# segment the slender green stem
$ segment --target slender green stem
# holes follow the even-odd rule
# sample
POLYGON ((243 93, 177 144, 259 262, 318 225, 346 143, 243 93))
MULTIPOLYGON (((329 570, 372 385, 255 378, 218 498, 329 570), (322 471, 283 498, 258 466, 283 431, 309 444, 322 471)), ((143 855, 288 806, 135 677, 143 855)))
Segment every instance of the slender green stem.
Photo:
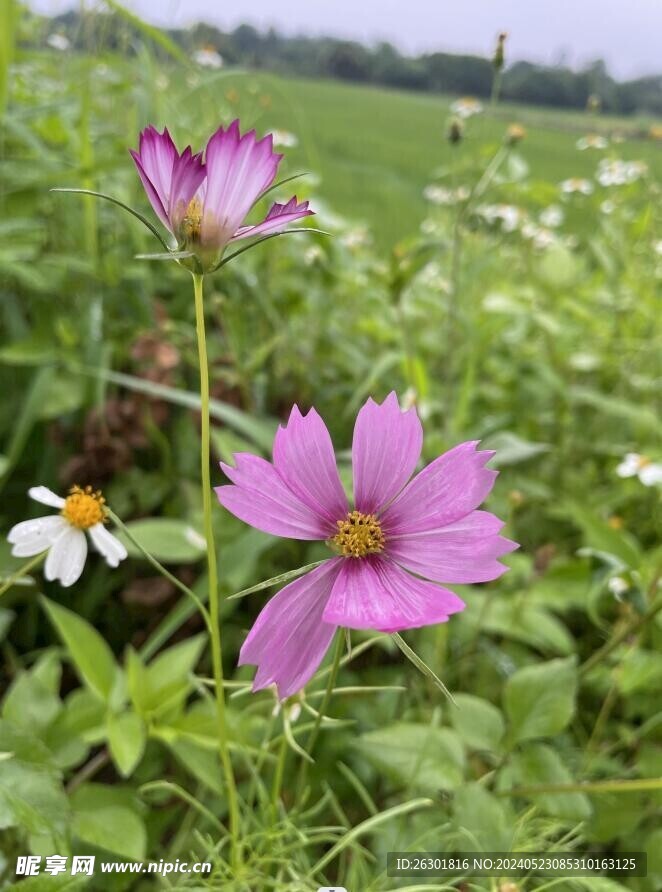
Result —
POLYGON ((14 573, 8 577, 0 587, 0 597, 7 591, 18 581, 28 574, 33 569, 39 565, 45 558, 47 552, 43 552, 33 558, 25 564, 14 573))
POLYGON ((279 750, 278 759, 274 776, 272 788, 272 798, 273 820, 276 821, 278 814, 278 805, 280 798, 281 791, 288 748, 287 740, 284 735, 279 750))
MULTIPOLYGON (((336 645, 332 664, 324 696, 306 745, 306 751, 311 757, 319 732, 323 718, 328 708, 334 688, 341 661, 344 644, 344 635, 336 633, 336 645)), ((302 760, 300 766, 297 787, 297 800, 303 791, 307 775, 308 765, 308 760, 302 760)))
POLYGON ((205 327, 203 293, 203 276, 193 273, 196 322, 200 372, 201 422, 201 478, 203 502, 204 530, 207 547, 210 631, 213 669, 217 708, 219 752, 224 772, 228 802, 230 831, 232 840, 232 858, 235 872, 238 866, 239 816, 236 785, 228 745, 225 697, 223 682, 222 649, 220 629, 217 560, 213 531, 212 514, 210 460, 210 399, 209 374, 205 327))
POLYGON ((200 612, 211 635, 211 626, 209 613, 202 602, 195 593, 180 580, 166 569, 163 565, 146 550, 117 515, 110 509, 108 509, 108 515, 116 526, 123 532, 126 537, 141 553, 150 564, 162 575, 192 600, 200 612))
POLYGON ((656 615, 662 611, 662 595, 655 600, 644 614, 637 617, 626 625, 611 638, 602 648, 597 651, 580 666, 579 673, 582 677, 588 673, 608 656, 622 643, 641 628, 652 620, 656 615))

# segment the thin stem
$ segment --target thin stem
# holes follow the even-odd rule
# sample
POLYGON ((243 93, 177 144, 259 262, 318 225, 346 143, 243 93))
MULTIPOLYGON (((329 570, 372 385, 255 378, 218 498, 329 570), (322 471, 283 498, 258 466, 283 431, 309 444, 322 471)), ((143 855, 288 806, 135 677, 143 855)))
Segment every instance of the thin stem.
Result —
POLYGON ((126 537, 141 553, 145 558, 156 570, 194 602, 197 608, 200 612, 211 635, 211 626, 209 613, 202 602, 195 593, 180 580, 166 569, 158 560, 151 555, 133 535, 128 528, 118 516, 110 509, 108 509, 108 515, 116 526, 123 532, 126 537))
POLYGON ((281 791, 288 748, 287 739, 283 736, 280 747, 272 788, 272 798, 273 820, 276 821, 278 814, 278 805, 280 798, 281 791))
POLYGON ((232 859, 235 872, 238 866, 239 816, 236 786, 231 759, 229 755, 222 659, 222 646, 220 630, 217 562, 212 520, 210 457, 210 399, 208 362, 205 327, 203 295, 203 276, 195 273, 193 277, 200 375, 201 423, 201 478, 203 502, 204 530, 207 547, 210 631, 212 658, 217 710, 219 753, 224 771, 229 813, 229 821, 232 845, 232 859))
MULTIPOLYGON (((662 595, 655 600, 644 614, 637 617, 625 626, 618 632, 601 648, 585 661, 579 669, 579 674, 582 676, 588 673, 609 655, 624 641, 653 619, 662 609, 662 595)), ((658 579, 656 576, 655 585, 657 584, 658 579)))
POLYGON ((47 552, 44 551, 33 558, 6 579, 4 583, 0 587, 0 597, 7 591, 18 581, 28 574, 33 569, 39 565, 45 558, 47 552))
MULTIPOLYGON (((336 645, 332 664, 324 696, 306 745, 306 751, 311 757, 319 733, 323 718, 327 711, 334 688, 342 657, 344 646, 344 636, 336 633, 336 645)), ((308 760, 302 760, 300 767, 297 786, 297 800, 303 791, 308 771, 308 760)))

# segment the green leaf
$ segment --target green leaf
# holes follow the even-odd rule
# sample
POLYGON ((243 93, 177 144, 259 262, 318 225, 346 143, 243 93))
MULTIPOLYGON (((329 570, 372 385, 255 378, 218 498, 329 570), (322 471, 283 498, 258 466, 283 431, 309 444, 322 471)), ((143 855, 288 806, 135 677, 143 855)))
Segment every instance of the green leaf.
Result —
POLYGON ((450 791, 462 784, 464 773, 464 750, 459 737, 455 732, 445 728, 437 728, 422 724, 401 722, 363 734, 353 744, 372 765, 391 776, 396 783, 430 792, 439 790, 450 791))
MULTIPOLYGON (((512 779, 512 785, 523 787, 546 784, 571 784, 574 779, 556 751, 544 743, 531 743, 513 755, 509 768, 509 774, 512 779)), ((562 793, 544 793, 528 797, 547 815, 579 821, 585 820, 591 816, 592 810, 589 798, 585 794, 578 792, 564 792, 562 793)))
POLYGON ((572 501, 566 501, 560 507, 559 513, 563 512, 570 517, 573 521, 583 532, 587 545, 599 552, 614 556, 626 565, 632 568, 638 568, 642 559, 641 549, 636 539, 626 531, 615 529, 583 505, 572 501))
POLYGON ((483 787, 476 783, 471 783, 462 786, 454 795, 453 804, 453 814, 454 824, 461 841, 458 845, 462 849, 468 851, 510 851, 514 835, 513 820, 507 805, 500 801, 483 787))
POLYGON ((551 447, 549 444, 525 440, 516 434, 508 431, 503 431, 486 438, 480 448, 492 449, 497 452, 490 462, 490 466, 497 468, 518 464, 532 459, 550 451, 551 447))
POLYGON ((134 800, 130 792, 116 789, 99 784, 86 784, 77 789, 72 797, 73 817, 72 832, 81 842, 98 847, 120 857, 135 861, 141 861, 145 859, 147 838, 143 820, 132 805, 134 800))
POLYGON ((175 645, 160 653, 144 671, 142 678, 143 689, 139 696, 141 709, 147 712, 155 712, 172 707, 175 703, 184 699, 191 689, 191 674, 199 659, 207 639, 206 634, 200 634, 175 645))
MULTIPOLYGON (((204 540, 200 533, 184 521, 173 518, 146 518, 126 524, 127 529, 146 551, 158 560, 167 563, 193 563, 203 559, 206 550, 204 540)), ((142 553, 120 529, 116 534, 126 547, 129 554, 135 558, 143 558, 142 553)))
POLYGON ((88 622, 61 605, 42 597, 41 601, 49 617, 63 641, 74 664, 81 681, 103 700, 108 702, 116 679, 117 668, 112 652, 103 638, 88 622))
POLYGON ((574 714, 577 683, 577 670, 574 658, 554 660, 522 668, 515 672, 507 681, 504 692, 504 707, 509 720, 509 738, 512 743, 554 735, 565 729, 574 714))
POLYGON ((59 662, 55 653, 51 651, 41 658, 30 671, 19 671, 10 687, 3 702, 2 717, 27 730, 42 730, 55 719, 61 708, 61 702, 57 692, 57 686, 59 682, 59 662), (48 676, 50 667, 57 667, 55 688, 48 676))
POLYGON ((139 715, 133 712, 125 712, 119 715, 109 714, 107 721, 108 740, 111 756, 120 773, 124 777, 129 777, 140 761, 144 751, 146 739, 145 725, 139 715))
POLYGON ((505 730, 505 722, 499 709, 488 701, 470 694, 457 694, 455 698, 457 708, 450 710, 450 719, 455 730, 470 749, 498 752, 505 730))
POLYGON ((61 774, 53 763, 51 755, 47 748, 36 738, 6 721, 0 719, 0 821, 0 829, 16 826, 31 834, 50 833, 65 833, 69 817, 69 805, 62 786, 61 774))

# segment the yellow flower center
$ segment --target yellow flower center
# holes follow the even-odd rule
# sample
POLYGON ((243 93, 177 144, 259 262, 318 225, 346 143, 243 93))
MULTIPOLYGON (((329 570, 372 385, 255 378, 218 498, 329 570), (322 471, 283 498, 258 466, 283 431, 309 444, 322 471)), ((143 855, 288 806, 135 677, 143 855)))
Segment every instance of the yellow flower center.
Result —
POLYGON ((384 550, 385 538, 377 517, 373 514, 365 514, 356 510, 348 513, 345 519, 337 521, 338 532, 331 541, 343 556, 357 558, 364 557, 369 554, 375 554, 384 550))
POLYGON ((190 242, 199 241, 200 238, 203 212, 202 203, 198 197, 194 197, 189 203, 181 223, 181 234, 186 242, 190 242))
POLYGON ((105 500, 100 491, 93 491, 91 486, 84 487, 73 486, 65 500, 65 504, 61 512, 62 516, 73 526, 84 531, 97 524, 105 521, 106 515, 105 500))

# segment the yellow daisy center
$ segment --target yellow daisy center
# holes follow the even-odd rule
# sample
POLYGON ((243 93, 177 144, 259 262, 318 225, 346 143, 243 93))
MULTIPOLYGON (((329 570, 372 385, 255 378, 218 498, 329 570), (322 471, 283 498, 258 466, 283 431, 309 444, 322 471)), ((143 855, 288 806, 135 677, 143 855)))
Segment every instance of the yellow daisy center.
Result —
POLYGON ((65 504, 61 512, 62 516, 73 526, 84 531, 97 524, 105 521, 106 513, 105 500, 100 491, 93 491, 91 486, 84 487, 73 486, 65 500, 65 504))
POLYGON ((203 212, 202 203, 198 197, 194 197, 189 203, 181 223, 181 232, 185 241, 190 242, 199 241, 201 233, 201 229, 203 212))
POLYGON ((383 551, 385 544, 385 538, 377 517, 373 514, 366 514, 355 510, 347 514, 346 518, 337 521, 338 532, 331 540, 341 554, 347 557, 364 557, 369 554, 375 554, 383 551))

